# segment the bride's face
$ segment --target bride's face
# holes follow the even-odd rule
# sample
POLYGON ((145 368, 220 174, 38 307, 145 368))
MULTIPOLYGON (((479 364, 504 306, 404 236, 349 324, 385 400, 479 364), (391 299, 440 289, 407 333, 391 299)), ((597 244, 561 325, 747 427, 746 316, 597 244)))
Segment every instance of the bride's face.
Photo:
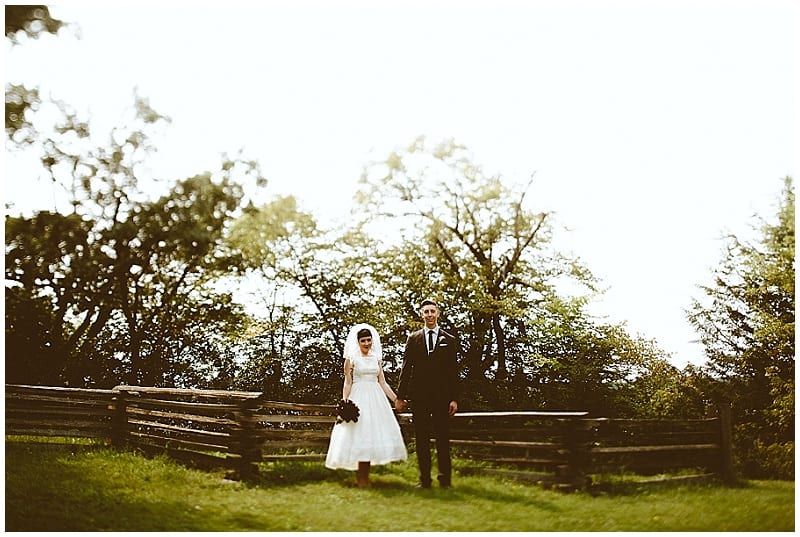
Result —
POLYGON ((368 353, 372 346, 372 336, 366 336, 359 338, 358 343, 359 341, 359 346, 361 350, 362 354, 368 354, 368 353))

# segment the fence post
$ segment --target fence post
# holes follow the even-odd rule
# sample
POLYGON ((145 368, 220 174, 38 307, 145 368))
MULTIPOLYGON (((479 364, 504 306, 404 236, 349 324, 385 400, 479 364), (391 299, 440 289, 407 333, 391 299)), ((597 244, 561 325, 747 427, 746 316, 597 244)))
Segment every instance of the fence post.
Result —
POLYGON ((253 479, 259 473, 257 464, 261 459, 261 446, 254 416, 254 408, 258 403, 259 399, 254 400, 245 400, 240 402, 237 409, 234 413, 237 425, 232 432, 234 439, 232 446, 232 453, 237 459, 234 469, 234 478, 245 481, 253 479))
POLYGON ((566 457, 567 464, 558 466, 556 470, 557 480, 556 487, 561 490, 569 491, 586 488, 588 479, 586 473, 589 454, 585 426, 581 419, 574 417, 560 420, 564 440, 563 453, 566 457))
POLYGON ((721 463, 720 472, 722 479, 727 482, 732 482, 734 479, 733 458, 732 421, 732 412, 730 402, 724 401, 719 403, 718 408, 720 431, 721 463))
POLYGON ((118 449, 122 449, 126 447, 128 442, 127 402, 126 396, 126 392, 115 387, 113 391, 117 393, 112 397, 110 407, 112 411, 111 420, 111 442, 112 446, 118 449))

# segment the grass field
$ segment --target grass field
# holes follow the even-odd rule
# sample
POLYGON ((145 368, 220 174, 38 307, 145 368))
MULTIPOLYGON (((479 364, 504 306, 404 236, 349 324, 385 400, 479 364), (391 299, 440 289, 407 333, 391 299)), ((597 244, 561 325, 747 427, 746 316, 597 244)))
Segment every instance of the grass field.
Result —
POLYGON ((416 468, 414 461, 374 469, 371 489, 355 488, 353 472, 326 470, 321 463, 274 463, 262 465, 260 481, 248 484, 225 480, 224 473, 188 469, 164 458, 147 459, 136 454, 89 446, 6 442, 5 531, 516 531, 794 531, 794 483, 781 481, 749 481, 733 487, 719 484, 672 484, 612 487, 601 493, 564 493, 494 477, 454 475, 454 489, 415 490, 416 468))

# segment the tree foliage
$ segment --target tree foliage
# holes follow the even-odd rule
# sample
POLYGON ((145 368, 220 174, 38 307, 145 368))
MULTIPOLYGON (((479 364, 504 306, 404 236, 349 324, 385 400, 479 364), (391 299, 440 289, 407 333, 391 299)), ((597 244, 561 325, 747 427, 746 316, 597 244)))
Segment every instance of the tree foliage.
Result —
POLYGON ((505 320, 518 314, 521 302, 529 303, 548 292, 544 271, 538 269, 536 255, 549 237, 545 213, 535 213, 524 207, 529 188, 510 189, 498 176, 488 177, 470 158, 464 147, 448 140, 432 148, 426 147, 424 138, 419 138, 403 152, 394 152, 384 161, 367 169, 362 180, 361 200, 365 211, 382 221, 391 218, 409 224, 407 241, 415 242, 426 260, 419 274, 429 281, 416 290, 418 295, 438 294, 451 310, 469 312, 469 317, 463 325, 469 335, 466 340, 464 364, 468 378, 480 378, 494 365, 498 378, 504 378, 507 367, 503 333, 505 320), (483 352, 490 347, 494 352, 483 352))
MULTIPOLYGON (((559 284, 566 280, 592 291, 595 283, 588 270, 576 260, 559 255, 551 246, 547 215, 527 208, 531 184, 511 186, 501 177, 486 178, 464 148, 449 141, 430 149, 420 138, 404 153, 393 153, 384 161, 367 166, 359 194, 362 203, 355 213, 363 218, 342 229, 325 229, 291 197, 278 197, 260 207, 250 207, 232 226, 228 244, 240 253, 259 285, 255 298, 261 311, 236 349, 241 358, 234 379, 240 389, 258 389, 290 400, 331 402, 340 394, 342 341, 350 326, 362 321, 374 324, 381 334, 390 383, 399 369, 406 337, 421 324, 416 310, 422 297, 436 297, 445 308, 440 324, 460 337, 464 352, 462 409, 582 408, 601 415, 635 415, 640 411, 630 400, 646 400, 662 387, 640 382, 652 368, 668 371, 666 357, 651 343, 630 338, 623 327, 599 323, 585 312, 586 297, 565 296, 559 284), (425 174, 437 167, 433 180, 425 174)), ((696 403, 684 404, 692 395, 689 388, 660 390, 661 406, 652 408, 649 415, 660 416, 679 408, 684 415, 702 411, 696 403)), ((679 383, 680 373, 673 369, 672 385, 679 383)))
POLYGON ((699 333, 708 358, 707 367, 709 387, 717 398, 732 401, 734 408, 740 459, 749 475, 794 475, 794 464, 795 250, 794 232, 795 210, 793 180, 786 177, 775 223, 761 222, 759 240, 745 241, 733 235, 728 237, 724 256, 720 265, 714 272, 714 284, 702 286, 705 300, 694 299, 689 318, 699 333))
POLYGON ((5 5, 5 26, 6 36, 12 43, 17 44, 20 42, 20 36, 24 35, 31 39, 37 39, 43 34, 49 33, 56 34, 65 24, 64 22, 53 18, 50 14, 49 8, 44 5, 5 5))
POLYGON ((9 84, 6 86, 5 101, 5 126, 7 138, 18 145, 34 143, 36 137, 36 133, 30 120, 27 116, 29 110, 35 112, 39 108, 41 101, 38 89, 29 89, 23 85, 9 84))
MULTIPOLYGON (((303 397, 307 400, 333 401, 341 390, 342 355, 345 337, 350 326, 359 322, 372 322, 383 329, 381 304, 376 302, 374 292, 380 286, 370 283, 370 244, 363 234, 353 230, 321 230, 313 216, 301 210, 294 197, 279 197, 259 208, 250 208, 232 227, 228 242, 241 252, 246 263, 265 283, 257 299, 268 316, 258 320, 263 331, 254 335, 252 344, 265 347, 257 354, 252 367, 273 371, 269 378, 293 387, 292 398, 303 397)), ((282 391, 277 385, 271 389, 282 391)))
POLYGON ((587 268, 578 260, 561 255, 553 247, 548 213, 532 210, 533 180, 513 185, 501 176, 489 176, 475 163, 466 148, 450 140, 430 147, 422 137, 405 149, 393 152, 384 160, 366 166, 359 197, 367 228, 385 237, 374 257, 379 261, 372 273, 385 289, 384 295, 402 306, 396 321, 406 334, 416 325, 415 310, 422 297, 432 296, 444 305, 443 326, 461 336, 464 384, 463 404, 464 408, 584 408, 596 413, 632 413, 615 395, 620 385, 647 370, 640 366, 646 358, 665 359, 653 349, 630 339, 622 327, 606 326, 590 318, 584 309, 586 299, 565 293, 565 282, 572 288, 594 293, 596 282, 587 268), (396 242, 386 241, 386 230, 391 230, 396 242))
MULTIPOLYGON (((6 214, 5 227, 6 380, 16 383, 109 387, 119 383, 264 391, 271 399, 328 403, 340 398, 343 341, 352 324, 370 321, 382 335, 389 384, 395 384, 407 335, 421 325, 416 308, 425 296, 443 305, 442 326, 458 336, 463 351, 461 409, 576 409, 603 416, 692 418, 705 415, 711 402, 732 401, 735 415, 737 456, 748 475, 794 477, 794 188, 787 177, 775 223, 762 222, 759 241, 749 242, 730 235, 723 260, 688 314, 706 348, 707 365, 678 371, 654 342, 629 336, 625 326, 605 323, 588 314, 586 307, 597 291, 594 276, 580 260, 563 255, 553 242, 554 215, 536 206, 534 175, 520 184, 483 171, 465 147, 449 139, 431 146, 424 137, 366 166, 357 194, 359 205, 347 225, 326 229, 292 197, 277 197, 258 207, 245 203, 244 183, 265 184, 257 162, 224 156, 219 168, 172 182, 148 177, 152 131, 170 121, 137 94, 128 117, 104 138, 91 131, 90 122, 66 103, 42 99, 38 88, 6 85, 6 145, 36 154, 53 207, 28 214, 6 214), (59 116, 54 125, 38 123, 41 108, 52 105, 59 116), (240 287, 252 290, 250 313, 232 295, 240 287)), ((51 17, 47 6, 6 6, 6 37, 14 45, 57 31, 66 24, 51 17)), ((33 183, 32 175, 4 179, 33 183)))
MULTIPOLYGON (((381 332, 389 383, 395 382, 406 337, 421 324, 416 310, 422 297, 434 297, 445 307, 441 323, 462 341, 463 409, 581 408, 600 415, 689 416, 703 411, 694 380, 671 367, 654 343, 629 337, 623 325, 607 325, 587 315, 585 305, 596 290, 593 275, 580 261, 560 254, 552 241, 553 215, 535 208, 534 177, 516 185, 500 175, 487 175, 464 147, 450 140, 431 146, 422 138, 366 167, 359 190, 360 206, 348 225, 326 230, 291 197, 278 197, 262 205, 240 209, 244 201, 243 179, 264 184, 257 162, 224 158, 219 169, 173 182, 146 177, 152 131, 170 120, 152 109, 147 100, 135 94, 132 114, 100 143, 87 120, 65 103, 52 102, 61 115, 57 124, 41 128, 34 113, 44 104, 37 90, 19 86, 6 87, 6 135, 11 145, 35 151, 54 200, 53 210, 6 216, 7 375, 14 382, 108 387, 118 383, 262 390, 274 399, 329 403, 341 393, 343 340, 351 325, 369 321, 381 332), (246 315, 231 293, 239 286, 251 288, 256 308, 246 315)), ((7 14, 7 38, 16 43, 61 27, 41 5, 7 14)))
MULTIPOLYGON (((205 173, 167 186, 166 193, 154 201, 140 186, 141 166, 150 150, 146 128, 162 120, 143 99, 136 98, 132 124, 112 130, 106 146, 92 147, 88 124, 69 111, 55 131, 42 142, 42 163, 53 184, 61 189, 69 212, 38 211, 32 216, 6 216, 6 281, 16 288, 11 315, 23 319, 38 315, 38 306, 50 300, 52 325, 46 354, 37 349, 42 361, 58 367, 60 382, 73 386, 119 384, 176 385, 192 377, 181 364, 211 357, 209 348, 238 324, 242 313, 227 295, 212 291, 217 277, 235 267, 239 259, 222 250, 222 239, 227 223, 242 201, 242 187, 232 178, 238 163, 224 162, 218 174, 205 173)), ((6 350, 11 361, 42 344, 12 336, 6 350)), ((18 371, 29 382, 41 382, 30 369, 18 371)), ((250 163, 243 163, 247 173, 257 173, 250 163)))
MULTIPOLYGON (((5 5, 5 23, 6 37, 12 45, 18 45, 26 39, 37 39, 44 34, 57 34, 61 28, 65 26, 64 22, 51 17, 48 6, 40 5, 5 5)), ((23 85, 15 84, 7 84, 5 88, 6 92, 5 105, 5 125, 7 137, 17 143, 32 143, 35 138, 30 120, 27 116, 28 110, 36 111, 41 103, 38 88, 28 88, 23 85)))

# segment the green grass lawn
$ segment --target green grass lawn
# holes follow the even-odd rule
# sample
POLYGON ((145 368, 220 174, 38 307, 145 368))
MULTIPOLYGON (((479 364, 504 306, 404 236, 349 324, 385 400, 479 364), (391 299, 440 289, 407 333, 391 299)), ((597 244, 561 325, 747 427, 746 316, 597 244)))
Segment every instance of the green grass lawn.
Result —
POLYGON ((247 484, 226 480, 223 472, 191 470, 163 458, 150 459, 130 453, 89 446, 6 442, 6 531, 482 531, 794 531, 794 482, 752 480, 734 487, 717 484, 627 486, 597 494, 583 492, 563 493, 496 477, 454 475, 454 489, 415 490, 416 474, 415 460, 374 469, 371 489, 355 488, 353 472, 327 470, 321 463, 263 463, 259 482, 247 484))

